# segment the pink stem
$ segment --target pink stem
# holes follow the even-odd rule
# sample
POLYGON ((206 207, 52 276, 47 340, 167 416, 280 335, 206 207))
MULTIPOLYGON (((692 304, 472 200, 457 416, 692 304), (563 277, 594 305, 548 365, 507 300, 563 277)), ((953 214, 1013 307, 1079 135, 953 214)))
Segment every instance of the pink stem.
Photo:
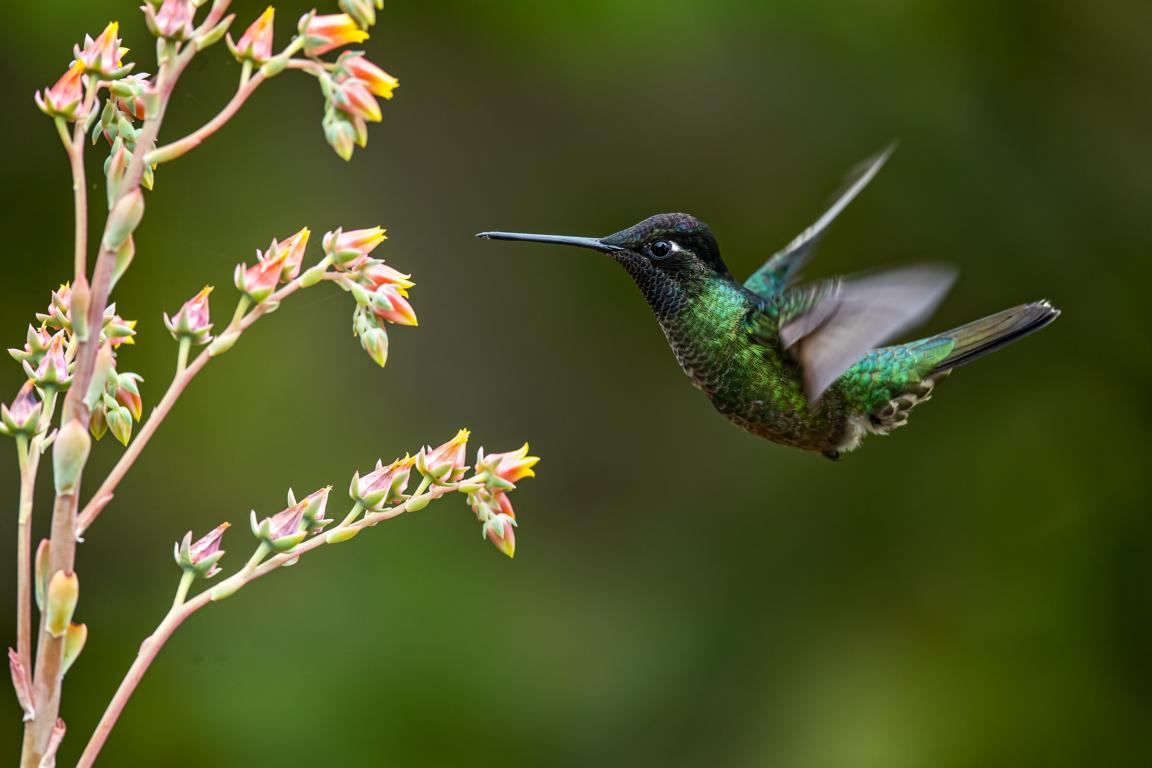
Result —
POLYGON ((196 131, 181 139, 156 149, 148 154, 147 159, 148 164, 159 164, 178 158, 195 148, 225 125, 243 105, 256 89, 268 78, 260 70, 240 86, 228 104, 210 121, 196 131))
MULTIPOLYGON (((191 364, 177 374, 159 403, 141 428, 136 437, 79 515, 78 524, 78 535, 82 536, 111 500, 117 488, 156 431, 168 415, 187 386, 212 358, 206 349, 196 357, 191 364)), ((300 288, 299 280, 294 280, 283 287, 264 302, 258 305, 238 322, 233 322, 225 332, 235 331, 242 332, 266 314, 269 306, 281 301, 300 288)))
MULTIPOLYGON (((177 601, 152 634, 142 644, 138 655, 125 676, 103 715, 77 764, 77 768, 91 768, 132 695, 149 667, 175 630, 190 616, 211 602, 214 589, 206 589, 187 602, 177 601)), ((229 585, 228 595, 293 560, 326 544, 326 535, 322 533, 307 540, 291 550, 277 555, 254 567, 247 566, 218 585, 218 589, 229 585)), ((367 515, 360 521, 340 528, 359 531, 404 513, 414 501, 431 501, 457 489, 455 485, 432 487, 426 492, 392 508, 367 515)))

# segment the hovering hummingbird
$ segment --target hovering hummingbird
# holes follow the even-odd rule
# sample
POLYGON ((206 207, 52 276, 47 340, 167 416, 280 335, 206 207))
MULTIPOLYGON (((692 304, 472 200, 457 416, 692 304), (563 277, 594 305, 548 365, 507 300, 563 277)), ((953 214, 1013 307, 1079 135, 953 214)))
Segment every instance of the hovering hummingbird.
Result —
POLYGON ((1051 323, 1060 313, 1046 301, 1020 305, 936 335, 903 344, 878 347, 931 313, 952 284, 956 271, 943 266, 921 265, 857 277, 827 279, 801 286, 794 285, 798 272, 829 225, 874 177, 891 153, 891 147, 867 163, 824 214, 742 284, 737 283, 720 256, 716 240, 708 226, 685 213, 659 214, 607 237, 598 238, 499 232, 480 232, 477 237, 569 245, 603 252, 627 269, 651 307, 682 369, 725 417, 747 431, 785 445, 818 452, 833 460, 856 448, 867 434, 886 434, 905 424, 913 407, 929 399, 937 383, 957 367, 977 359, 1051 323))

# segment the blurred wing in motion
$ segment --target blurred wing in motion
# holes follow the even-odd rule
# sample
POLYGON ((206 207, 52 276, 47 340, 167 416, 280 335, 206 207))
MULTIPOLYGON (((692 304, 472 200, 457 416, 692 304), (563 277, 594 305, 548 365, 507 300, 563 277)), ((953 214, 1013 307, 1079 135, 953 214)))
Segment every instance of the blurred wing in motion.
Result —
MULTIPOLYGON (((781 347, 791 351, 803 369, 806 397, 814 404, 826 389, 865 354, 925 319, 937 306, 955 279, 955 270, 943 266, 925 265, 843 280, 829 280, 785 292, 762 311, 773 315, 781 347)), ((753 321, 753 334, 757 325, 766 326, 753 321)))
POLYGON ((767 299, 780 295, 797 276, 799 271, 808 260, 815 246, 836 218, 876 175, 894 150, 895 145, 890 145, 878 155, 866 161, 849 177, 844 190, 818 220, 789 243, 785 248, 774 255, 758 270, 745 281, 744 287, 767 299))

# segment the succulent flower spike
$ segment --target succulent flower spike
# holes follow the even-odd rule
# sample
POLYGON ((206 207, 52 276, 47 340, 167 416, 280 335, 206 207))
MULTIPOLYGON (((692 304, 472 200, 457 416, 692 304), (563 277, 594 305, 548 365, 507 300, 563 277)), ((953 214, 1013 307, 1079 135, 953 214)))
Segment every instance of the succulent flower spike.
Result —
POLYGON ((186 302, 174 316, 170 317, 165 312, 164 317, 165 325, 174 338, 179 341, 185 338, 190 339, 192 344, 202 345, 212 341, 209 302, 209 296, 213 290, 213 286, 207 286, 186 302))
POLYGON ((344 52, 337 60, 337 79, 354 78, 362 82, 373 95, 386 99, 392 99, 395 91, 399 84, 397 79, 372 62, 361 52, 344 52))
POLYGON ((264 12, 249 26, 237 41, 233 43, 231 36, 226 36, 226 43, 233 56, 239 61, 248 60, 260 65, 272 57, 273 39, 274 32, 273 25, 275 10, 272 6, 268 6, 264 12))
POLYGON ((223 534, 230 526, 229 522, 225 522, 215 528, 196 541, 191 541, 192 534, 190 530, 181 541, 174 546, 174 559, 181 568, 199 578, 211 578, 219 573, 221 569, 216 565, 225 552, 220 547, 223 534))
POLYGON ((308 56, 319 56, 342 46, 362 42, 368 38, 369 34, 360 28, 352 17, 345 13, 324 15, 307 14, 300 19, 299 30, 305 39, 304 50, 308 56))
POLYGON ((82 61, 76 61, 60 79, 51 87, 35 94, 35 100, 39 108, 50 117, 61 117, 71 122, 87 116, 79 112, 84 95, 85 75, 85 67, 82 61))
POLYGON ((132 65, 125 66, 122 60, 128 49, 121 46, 121 40, 118 36, 119 30, 119 22, 111 22, 95 40, 86 35, 83 49, 78 45, 73 48, 76 60, 84 65, 85 70, 105 80, 117 79, 127 74, 131 70, 132 65))
POLYGON ((467 468, 466 461, 467 442, 471 432, 466 429, 460 429, 456 435, 449 441, 435 449, 427 446, 416 455, 416 467, 424 476, 437 483, 455 482, 462 478, 467 468))

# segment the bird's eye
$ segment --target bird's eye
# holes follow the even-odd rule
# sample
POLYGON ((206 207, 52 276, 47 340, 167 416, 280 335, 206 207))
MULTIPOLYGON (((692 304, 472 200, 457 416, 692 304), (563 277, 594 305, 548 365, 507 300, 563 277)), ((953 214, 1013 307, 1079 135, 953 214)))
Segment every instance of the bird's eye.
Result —
POLYGON ((674 249, 673 245, 670 241, 663 239, 659 239, 651 242, 646 246, 647 255, 651 258, 656 260, 660 260, 669 256, 674 249))

